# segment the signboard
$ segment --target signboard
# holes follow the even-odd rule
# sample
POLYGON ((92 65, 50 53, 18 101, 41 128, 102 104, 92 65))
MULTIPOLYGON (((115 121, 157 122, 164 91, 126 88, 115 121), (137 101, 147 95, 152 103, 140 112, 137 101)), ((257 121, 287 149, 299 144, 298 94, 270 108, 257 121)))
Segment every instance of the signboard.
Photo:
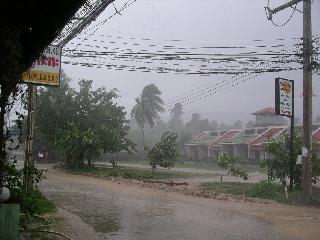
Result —
POLYGON ((22 80, 27 83, 42 85, 53 86, 59 86, 60 82, 61 55, 61 47, 57 46, 49 45, 42 54, 40 58, 35 61, 32 65, 30 69, 22 74, 22 80))
POLYGON ((286 117, 291 117, 293 116, 294 106, 294 81, 280 78, 276 78, 275 85, 275 111, 277 115, 288 116, 286 117))

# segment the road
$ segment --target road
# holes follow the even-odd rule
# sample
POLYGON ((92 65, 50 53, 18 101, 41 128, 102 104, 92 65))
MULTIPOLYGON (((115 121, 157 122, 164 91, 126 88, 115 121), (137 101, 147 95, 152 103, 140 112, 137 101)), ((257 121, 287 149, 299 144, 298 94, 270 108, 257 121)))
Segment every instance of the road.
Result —
POLYGON ((148 188, 122 182, 69 174, 58 170, 50 169, 47 173, 47 179, 42 182, 40 188, 48 198, 52 200, 59 208, 59 213, 67 218, 65 226, 60 226, 60 230, 64 231, 78 240, 84 239, 147 240, 158 240, 181 239, 185 240, 230 239, 266 239, 316 239, 320 234, 320 209, 286 206, 280 204, 270 203, 269 204, 231 200, 227 201, 212 199, 199 198, 156 188, 148 188))

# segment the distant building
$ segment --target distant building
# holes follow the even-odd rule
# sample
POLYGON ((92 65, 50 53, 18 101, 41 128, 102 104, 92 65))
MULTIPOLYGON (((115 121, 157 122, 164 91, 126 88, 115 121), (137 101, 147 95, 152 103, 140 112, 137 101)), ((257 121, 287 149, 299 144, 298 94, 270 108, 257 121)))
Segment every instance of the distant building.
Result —
POLYGON ((189 159, 196 160, 200 160, 208 158, 210 156, 209 151, 209 147, 213 141, 219 138, 221 134, 222 134, 227 131, 205 131, 195 137, 190 141, 186 144, 188 156, 189 159))
POLYGON ((320 127, 319 127, 313 132, 312 137, 315 142, 320 143, 320 127))
POLYGON ((276 126, 287 125, 288 123, 286 117, 277 115, 275 113, 275 109, 271 107, 267 107, 251 114, 255 116, 255 127, 261 127, 276 126))
POLYGON ((237 137, 240 134, 241 130, 230 129, 232 130, 224 131, 224 132, 221 136, 213 141, 212 142, 209 147, 208 157, 213 157, 213 159, 217 159, 224 153, 228 153, 232 155, 235 155, 235 149, 232 145, 230 148, 230 145, 224 143, 231 141, 237 137))
MULTIPOLYGON (((275 109, 270 107, 269 107, 253 113, 256 117, 255 127, 240 130, 238 129, 211 131, 205 131, 195 137, 190 141, 186 145, 188 152, 188 159, 193 161, 210 159, 212 160, 216 160, 224 153, 239 157, 240 161, 245 162, 256 162, 268 158, 268 155, 265 149, 269 140, 274 140, 281 136, 284 132, 290 128, 285 117, 275 115, 275 109)), ((316 143, 316 149, 320 152, 320 125, 314 125, 312 137, 314 142, 316 143)), ((296 126, 296 130, 302 130, 302 126, 296 126)))

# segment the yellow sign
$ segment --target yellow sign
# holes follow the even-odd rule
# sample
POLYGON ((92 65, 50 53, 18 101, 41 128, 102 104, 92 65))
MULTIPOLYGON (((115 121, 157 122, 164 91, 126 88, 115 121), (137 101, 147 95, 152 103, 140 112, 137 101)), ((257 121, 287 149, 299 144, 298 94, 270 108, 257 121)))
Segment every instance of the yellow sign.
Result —
POLYGON ((22 80, 25 82, 35 84, 53 86, 60 86, 60 80, 61 58, 61 47, 57 46, 49 45, 46 50, 42 53, 41 57, 34 62, 29 70, 22 74, 22 80))

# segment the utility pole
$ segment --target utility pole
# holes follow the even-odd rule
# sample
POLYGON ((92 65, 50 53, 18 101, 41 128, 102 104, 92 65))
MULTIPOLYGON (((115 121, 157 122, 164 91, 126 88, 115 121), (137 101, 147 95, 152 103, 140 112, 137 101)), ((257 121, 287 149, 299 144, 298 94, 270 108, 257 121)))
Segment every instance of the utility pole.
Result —
POLYGON ((36 96, 37 86, 33 84, 28 84, 28 108, 27 127, 27 131, 25 149, 24 173, 23 185, 25 190, 31 189, 33 185, 32 178, 32 174, 31 169, 33 168, 34 164, 33 149, 34 127, 35 122, 34 120, 35 116, 35 112, 36 96))
POLYGON ((294 5, 302 1, 303 1, 303 136, 303 144, 304 148, 303 150, 302 173, 302 184, 303 190, 305 194, 311 194, 312 167, 311 161, 312 141, 312 63, 313 59, 312 54, 312 38, 311 15, 311 0, 293 0, 281 6, 274 9, 266 8, 268 12, 268 19, 271 20, 272 19, 272 15, 278 12, 294 5))
POLYGON ((311 193, 312 167, 311 157, 312 155, 312 92, 312 38, 311 15, 311 0, 304 0, 303 3, 303 132, 304 130, 303 144, 306 149, 306 153, 303 157, 302 166, 302 182, 303 190, 306 195, 311 193))

